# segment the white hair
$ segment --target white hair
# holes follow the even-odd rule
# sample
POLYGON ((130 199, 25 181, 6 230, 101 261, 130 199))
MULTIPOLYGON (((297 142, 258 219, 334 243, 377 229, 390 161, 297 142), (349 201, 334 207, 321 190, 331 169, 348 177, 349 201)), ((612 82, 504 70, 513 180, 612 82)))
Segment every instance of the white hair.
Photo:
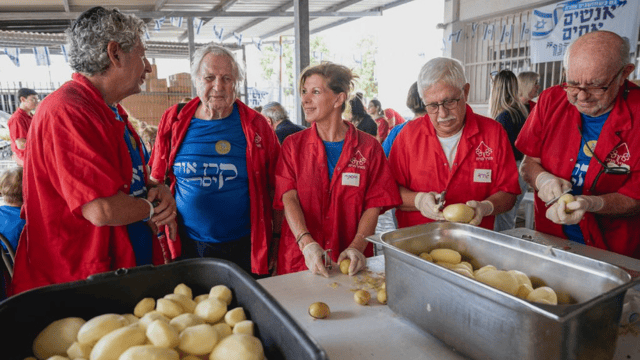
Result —
POLYGON ((417 81, 420 98, 424 101, 424 91, 436 83, 441 82, 448 84, 461 89, 465 86, 467 82, 464 73, 464 69, 461 62, 455 59, 443 57, 437 57, 427 62, 421 69, 417 81))

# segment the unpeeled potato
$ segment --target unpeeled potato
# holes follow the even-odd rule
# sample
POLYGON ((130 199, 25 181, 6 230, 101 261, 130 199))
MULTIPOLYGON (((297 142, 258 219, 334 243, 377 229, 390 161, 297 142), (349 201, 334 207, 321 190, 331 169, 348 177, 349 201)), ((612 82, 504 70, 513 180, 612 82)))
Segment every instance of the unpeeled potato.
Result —
POLYGON ((349 269, 351 262, 351 260, 349 259, 343 259, 340 263, 340 270, 343 274, 347 274, 349 273, 349 269))
MULTIPOLYGON (((563 195, 558 199, 558 202, 563 202, 565 205, 571 202, 572 202, 576 201, 575 197, 571 194, 568 193, 563 195)), ((569 214, 573 212, 573 210, 567 209, 565 206, 565 213, 569 214)))
POLYGON ((475 215, 474 209, 469 206, 465 204, 460 203, 458 204, 453 204, 446 206, 442 212, 445 219, 451 222, 468 223, 472 220, 475 215))

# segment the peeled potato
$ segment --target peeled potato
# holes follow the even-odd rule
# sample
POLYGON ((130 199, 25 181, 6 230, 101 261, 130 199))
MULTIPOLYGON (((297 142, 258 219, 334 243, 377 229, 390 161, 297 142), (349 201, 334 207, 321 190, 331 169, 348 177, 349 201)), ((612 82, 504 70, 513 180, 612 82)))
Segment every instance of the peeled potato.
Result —
POLYGON ((263 347, 259 339, 253 336, 242 334, 233 334, 222 340, 219 345, 215 347, 209 358, 211 360, 225 360, 229 359, 240 360, 261 360, 265 359, 263 347))
POLYGON ((434 249, 429 253, 435 262, 444 262, 452 264, 456 264, 460 263, 462 258, 460 253, 454 250, 442 248, 438 249, 434 249))
POLYGON ((172 326, 161 320, 156 320, 147 327, 146 331, 146 335, 150 342, 154 345, 158 347, 168 348, 172 348, 176 347, 179 343, 179 334, 177 330, 172 326))
POLYGON ((180 332, 188 327, 196 325, 204 324, 206 322, 201 318, 194 314, 188 313, 184 313, 172 319, 169 323, 173 327, 180 332))
POLYGON ((349 273, 349 269, 351 262, 351 260, 349 259, 343 259, 340 263, 340 270, 343 274, 347 274, 349 273))
POLYGON ((380 289, 377 293, 377 300, 382 304, 386 304, 387 302, 387 294, 386 289, 380 289))
POLYGON ((186 285, 183 283, 181 283, 174 288, 174 293, 177 294, 182 294, 186 296, 190 299, 193 299, 193 294, 191 288, 190 288, 186 285))
POLYGON ((145 331, 143 328, 137 325, 131 325, 117 329, 100 338, 91 351, 90 360, 118 360, 119 356, 132 346, 140 345, 144 344, 146 340, 145 331))
POLYGON ((455 267, 451 269, 451 270, 456 272, 462 275, 473 279, 475 278, 472 272, 467 269, 467 268, 463 266, 461 267, 455 267))
POLYGON ((156 306, 156 310, 167 317, 167 318, 171 319, 181 314, 186 312, 185 310, 179 302, 171 300, 165 298, 157 299, 156 306))
POLYGON ((527 299, 528 296, 533 290, 532 286, 528 284, 520 284, 517 291, 516 296, 519 298, 523 299, 527 299))
POLYGON ((528 276, 524 273, 520 271, 516 270, 509 270, 508 272, 512 274, 516 277, 517 280, 519 285, 526 284, 530 286, 528 287, 532 287, 531 281, 528 276))
POLYGON ((430 262, 434 262, 433 258, 432 257, 429 253, 425 252, 423 252, 419 254, 419 257, 425 260, 430 262))
POLYGON ((475 215, 474 209, 465 204, 459 203, 461 204, 454 204, 446 206, 442 212, 444 217, 447 221, 464 223, 468 223, 472 220, 475 215))
POLYGON ((53 356, 48 358, 47 360, 68 360, 70 359, 64 356, 59 355, 55 355, 53 356))
POLYGON ((39 359, 46 359, 55 355, 67 355, 67 349, 75 342, 78 332, 85 323, 85 320, 77 317, 69 317, 54 321, 42 330, 35 339, 32 346, 33 354, 39 359))
POLYGON ((129 325, 137 323, 141 320, 133 314, 123 314, 122 316, 127 320, 128 324, 129 325))
POLYGON ((369 292, 365 290, 357 290, 354 294, 354 298, 355 302, 361 305, 366 305, 370 302, 371 296, 369 292))
POLYGON ((209 293, 209 297, 211 298, 212 297, 217 298, 225 302, 227 306, 231 304, 232 298, 232 293, 230 289, 226 286, 224 285, 218 285, 213 287, 212 287, 209 293))
POLYGON ((128 320, 123 316, 116 314, 104 314, 95 317, 86 322, 80 329, 77 335, 77 341, 83 344, 95 345, 102 337, 110 332, 128 325, 128 320))
POLYGON ((219 299, 215 297, 211 297, 205 300, 204 300, 197 304, 195 309, 194 314, 200 317, 204 320, 209 323, 215 323, 223 318, 227 311, 227 304, 219 299))
POLYGON ((246 315, 243 308, 242 307, 238 307, 231 310, 230 310, 225 314, 224 319, 225 323, 226 323, 232 327, 233 327, 238 323, 242 321, 246 320, 246 315))
POLYGON ((516 295, 519 287, 518 282, 515 276, 507 271, 495 270, 489 270, 476 274, 476 279, 481 282, 498 289, 508 293, 512 295, 516 295))
POLYGON ((254 335, 254 323, 250 320, 245 320, 237 323, 233 328, 232 332, 235 334, 240 333, 250 335, 254 335))
POLYGON ((477 270, 474 271, 474 276, 477 277, 480 273, 491 270, 497 270, 497 268, 495 266, 491 265, 487 265, 482 267, 477 270))
POLYGON ((152 298, 145 298, 138 302, 138 303, 135 307, 133 313, 133 314, 139 318, 143 317, 145 314, 155 309, 155 300, 152 298))
POLYGON ((554 290, 549 287, 544 286, 533 290, 527 297, 526 300, 533 302, 544 303, 553 305, 557 305, 557 296, 554 290))
POLYGON ((155 311, 153 311, 144 315, 140 320, 138 324, 144 329, 146 330, 146 329, 153 321, 157 320, 161 320, 167 323, 171 322, 168 318, 159 312, 155 311))
POLYGON ((231 326, 230 326, 226 323, 218 323, 211 326, 217 331, 220 340, 232 334, 233 332, 231 326))
POLYGON ((309 315, 317 319, 322 319, 328 317, 330 313, 330 310, 328 305, 322 302, 317 302, 312 304, 311 304, 308 310, 309 315))
POLYGON ((192 300, 189 296, 182 294, 177 294, 173 293, 175 294, 168 294, 163 298, 179 303, 184 310, 184 312, 193 313, 194 310, 196 305, 196 302, 192 300))
POLYGON ((204 294, 197 296, 193 299, 196 304, 197 304, 203 300, 209 298, 209 294, 204 294))
POLYGON ((70 359, 89 359, 92 348, 92 346, 87 344, 82 344, 78 342, 74 342, 66 351, 67 354, 70 359))
MULTIPOLYGON (((565 205, 576 200, 574 196, 571 194, 568 193, 563 195, 558 199, 558 202, 563 202, 565 205)), ((565 213, 569 214, 573 212, 573 210, 567 209, 565 207, 565 213)))
POLYGON ((198 325, 187 328, 180 333, 179 338, 180 341, 178 347, 181 350, 189 354, 198 355, 204 355, 210 353, 218 342, 218 333, 211 325, 205 324, 198 325))
POLYGON ((179 360, 179 355, 177 351, 173 349, 164 348, 151 345, 137 345, 129 348, 120 356, 118 360, 179 360))

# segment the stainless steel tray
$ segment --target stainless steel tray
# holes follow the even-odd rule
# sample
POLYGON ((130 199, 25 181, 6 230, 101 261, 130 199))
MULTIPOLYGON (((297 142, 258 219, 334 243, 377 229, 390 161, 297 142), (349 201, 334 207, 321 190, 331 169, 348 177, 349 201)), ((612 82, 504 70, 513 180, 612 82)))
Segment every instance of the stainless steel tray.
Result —
POLYGON ((609 359, 614 353, 625 291, 640 281, 621 268, 582 256, 470 225, 444 222, 436 222, 393 231, 366 238, 382 245, 384 250, 389 308, 464 354, 475 359, 609 359), (500 269, 519 270, 556 290, 560 296, 571 300, 571 304, 553 306, 528 302, 419 258, 417 254, 436 248, 450 248, 458 251, 476 267, 491 264, 500 269))

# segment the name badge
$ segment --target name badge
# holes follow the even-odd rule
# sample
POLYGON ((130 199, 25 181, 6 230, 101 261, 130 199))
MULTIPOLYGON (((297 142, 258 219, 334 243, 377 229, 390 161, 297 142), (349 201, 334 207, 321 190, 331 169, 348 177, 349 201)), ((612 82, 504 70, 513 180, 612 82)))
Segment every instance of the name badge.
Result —
POLYGON ((474 177, 473 181, 475 182, 482 183, 491 183, 491 169, 475 169, 474 172, 474 177))
POLYGON ((360 174, 354 173, 343 173, 342 176, 342 185, 345 186, 353 186, 358 187, 360 182, 360 174))

